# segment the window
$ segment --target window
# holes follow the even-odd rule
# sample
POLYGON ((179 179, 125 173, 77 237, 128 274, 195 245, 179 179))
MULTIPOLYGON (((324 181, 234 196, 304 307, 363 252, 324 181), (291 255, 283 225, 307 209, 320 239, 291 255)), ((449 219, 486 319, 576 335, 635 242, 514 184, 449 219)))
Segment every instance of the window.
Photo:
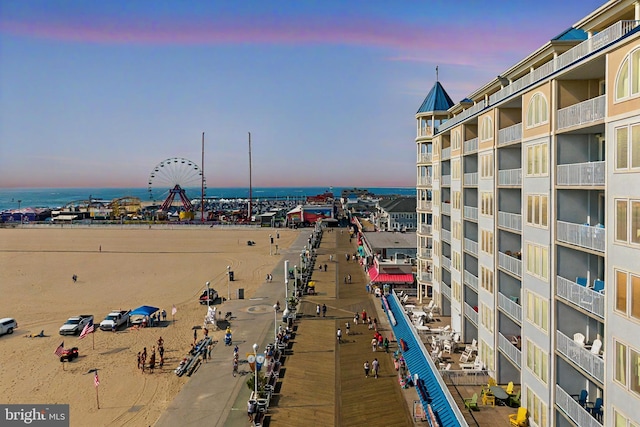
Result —
POLYGON ((629 316, 634 319, 640 320, 640 275, 619 270, 615 270, 615 296, 616 310, 625 316, 629 316))
POLYGON ((527 272, 529 274, 547 281, 549 272, 548 271, 548 248, 535 244, 528 243, 526 247, 527 249, 526 255, 527 265, 527 272))
POLYGON ((527 297, 526 315, 527 319, 533 324, 537 326, 546 332, 548 332, 548 300, 540 296, 529 291, 525 292, 527 297))
POLYGON ((457 130, 453 132, 452 139, 452 150, 456 150, 460 149, 461 143, 461 137, 460 132, 461 131, 457 130))
POLYGON ((481 214, 486 215, 492 216, 493 214, 493 193, 491 192, 482 192, 481 195, 481 214))
POLYGON ((452 198, 452 208, 455 209, 460 210, 461 208, 461 192, 459 191, 453 191, 452 198))
POLYGON ((494 284, 494 275, 493 271, 483 266, 481 266, 481 287, 486 290, 490 293, 493 294, 494 284))
POLYGON ((454 221, 452 225, 452 236, 454 239, 461 240, 461 230, 462 226, 460 222, 456 221, 454 221))
POLYGON ((623 271, 615 270, 616 284, 615 290, 616 294, 616 310, 626 314, 627 312, 627 296, 628 292, 627 290, 628 274, 623 271))
POLYGON ((492 120, 490 116, 484 116, 481 123, 480 141, 487 141, 492 139, 493 137, 493 124, 492 120))
POLYGON ((461 301, 461 287, 460 283, 454 280, 451 287, 452 291, 452 298, 459 302, 461 301))
POLYGON ((529 102, 527 113, 527 126, 528 128, 540 125, 548 122, 549 114, 548 103, 545 96, 539 92, 532 96, 529 102))
POLYGON ((527 167, 526 176, 544 176, 548 175, 548 143, 542 143, 534 144, 527 146, 527 167))
POLYGON ((638 427, 638 423, 637 425, 632 418, 628 418, 623 414, 616 409, 614 409, 614 427, 638 427))
POLYGON ((616 199, 615 202, 616 209, 615 228, 615 241, 618 242, 636 244, 640 244, 640 200, 634 200, 616 199))
POLYGON ((488 306, 482 303, 480 305, 481 323, 489 332, 493 333, 494 327, 494 313, 492 309, 488 306))
POLYGON ((527 224, 533 226, 542 227, 546 228, 548 225, 548 195, 527 195, 527 224))
POLYGON ((527 356, 526 365, 529 370, 545 384, 547 384, 548 364, 549 355, 531 341, 532 340, 527 339, 527 356))
POLYGON ((615 86, 616 90, 615 95, 615 100, 618 101, 623 100, 628 97, 633 97, 640 94, 640 49, 636 49, 629 54, 623 61, 618 71, 615 86))
POLYGON ((623 170, 636 169, 640 168, 640 123, 616 128, 614 133, 615 137, 616 156, 615 161, 615 170, 623 170))
POLYGON ((452 254, 452 266, 455 270, 460 271, 461 269, 461 255, 458 251, 453 251, 452 254))
POLYGON ((629 351, 629 360, 631 369, 630 376, 629 386, 630 390, 640 395, 640 352, 631 348, 629 351))
POLYGON ((455 159, 451 161, 451 165, 452 173, 451 171, 452 177, 452 179, 457 179, 459 180, 461 176, 461 167, 460 159, 455 159))
POLYGON ((493 345, 489 345, 484 340, 480 339, 479 346, 479 350, 480 360, 482 360, 488 370, 494 370, 494 350, 493 345))
POLYGON ((480 179, 488 179, 493 177, 493 156, 494 155, 490 154, 480 156, 481 164, 480 179))
POLYGON ((627 367, 627 346, 615 340, 615 346, 614 344, 615 351, 614 370, 615 380, 622 385, 626 387, 627 377, 626 379, 627 367))
POLYGON ((547 406, 543 402, 531 389, 527 387, 526 389, 527 403, 527 408, 529 408, 529 414, 531 419, 537 426, 542 427, 547 427, 548 423, 547 416, 547 406))
POLYGON ((493 232, 485 230, 481 230, 481 249, 482 251, 487 253, 493 255, 493 232))
POLYGON ((616 211, 615 234, 615 240, 623 242, 628 242, 628 226, 627 222, 628 200, 615 200, 616 211))

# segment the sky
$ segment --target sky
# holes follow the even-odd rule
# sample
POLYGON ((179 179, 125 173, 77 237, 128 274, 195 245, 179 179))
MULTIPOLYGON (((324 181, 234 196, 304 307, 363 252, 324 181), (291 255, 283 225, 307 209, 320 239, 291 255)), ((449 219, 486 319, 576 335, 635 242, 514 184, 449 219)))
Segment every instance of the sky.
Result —
POLYGON ((100 2, 67 0, 1 0, 0 5, 0 187, 146 187, 156 166, 171 158, 185 158, 203 167, 208 187, 247 187, 249 183, 249 131, 251 135, 252 185, 258 187, 299 186, 416 186, 416 111, 435 82, 437 65, 439 80, 456 103, 603 4, 605 0, 500 0, 420 1, 336 0, 260 1, 171 1, 113 0, 100 2), (204 131, 205 160, 202 165, 202 135, 204 131))

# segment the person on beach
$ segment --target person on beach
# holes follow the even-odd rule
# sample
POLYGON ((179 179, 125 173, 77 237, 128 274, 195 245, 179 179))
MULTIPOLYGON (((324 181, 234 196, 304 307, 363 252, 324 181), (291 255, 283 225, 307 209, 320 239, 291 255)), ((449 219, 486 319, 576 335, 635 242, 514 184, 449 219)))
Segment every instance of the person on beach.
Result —
POLYGON ((317 304, 316 309, 316 315, 319 316, 320 314, 320 312, 321 308, 319 304, 317 304))
POLYGON ((376 357, 373 361, 372 364, 372 370, 375 378, 377 379, 378 377, 379 363, 376 357))
POLYGON ((197 329, 194 329, 193 340, 194 345, 196 344, 197 340, 197 329))
POLYGON ((141 369, 142 362, 140 361, 142 360, 141 357, 141 352, 138 352, 137 355, 137 368, 140 369, 141 369))
POLYGON ((153 372, 155 368, 156 359, 156 355, 155 351, 152 351, 150 359, 149 367, 150 373, 154 373, 153 372))
POLYGON ((352 283, 352 278, 350 274, 349 275, 348 273, 347 278, 348 283, 352 283))
POLYGON ((327 308, 325 304, 323 304, 322 309, 323 317, 326 317, 326 314, 327 308))
POLYGON ((251 400, 248 401, 247 411, 248 417, 250 422, 253 422, 256 405, 255 401, 251 400))
POLYGON ((364 367, 365 377, 368 378, 370 369, 370 366, 368 361, 365 361, 363 367, 364 367))
POLYGON ((357 325, 359 320, 359 313, 355 312, 357 313, 354 313, 354 324, 357 325))
POLYGON ((161 316, 162 314, 162 320, 165 321, 166 321, 167 315, 167 313, 165 309, 162 309, 161 316))
POLYGON ((77 281, 78 276, 75 274, 73 274, 72 279, 75 284, 77 281))

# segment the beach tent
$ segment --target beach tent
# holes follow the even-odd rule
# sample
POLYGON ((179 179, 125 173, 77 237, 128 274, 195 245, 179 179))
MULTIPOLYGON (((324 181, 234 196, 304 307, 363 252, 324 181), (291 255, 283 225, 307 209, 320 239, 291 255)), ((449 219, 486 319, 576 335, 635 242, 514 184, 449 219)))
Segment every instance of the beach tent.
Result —
POLYGON ((159 310, 159 308, 145 305, 146 306, 141 306, 131 311, 130 316, 140 315, 141 316, 149 316, 159 310))

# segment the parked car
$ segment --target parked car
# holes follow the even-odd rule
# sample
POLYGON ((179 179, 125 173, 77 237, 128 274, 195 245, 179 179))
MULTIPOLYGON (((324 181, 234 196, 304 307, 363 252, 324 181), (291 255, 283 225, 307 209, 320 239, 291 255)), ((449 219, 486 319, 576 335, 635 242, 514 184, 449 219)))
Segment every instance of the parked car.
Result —
POLYGON ((15 329, 17 329, 18 325, 15 319, 11 318, 4 318, 0 319, 0 335, 7 334, 12 334, 15 329))
POLYGON ((71 317, 60 327, 59 331, 60 335, 76 335, 80 334, 85 326, 91 321, 93 321, 93 315, 79 315, 77 316, 71 317))
POLYGON ((115 310, 110 312, 100 324, 99 326, 101 330, 109 331, 114 329, 118 329, 122 325, 128 323, 130 316, 130 310, 115 310))

